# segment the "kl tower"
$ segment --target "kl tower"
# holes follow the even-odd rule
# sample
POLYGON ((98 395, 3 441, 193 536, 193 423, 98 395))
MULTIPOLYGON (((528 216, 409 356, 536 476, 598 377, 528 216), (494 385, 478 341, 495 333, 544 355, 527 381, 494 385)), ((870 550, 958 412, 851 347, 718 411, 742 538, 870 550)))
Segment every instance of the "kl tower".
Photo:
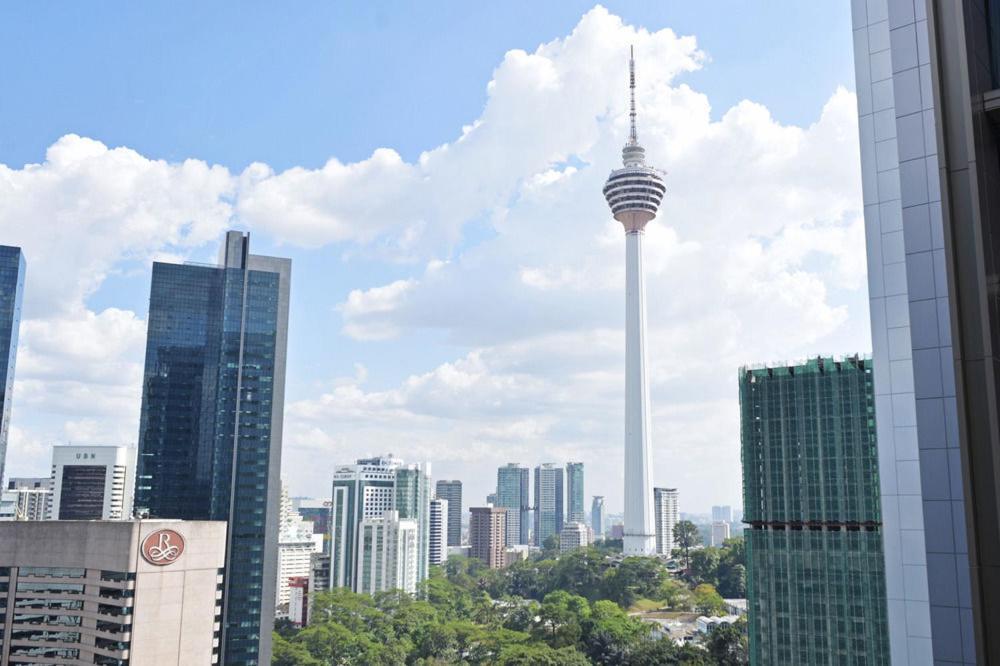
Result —
POLYGON ((649 390, 646 369, 646 305, 642 255, 642 241, 646 224, 655 217, 665 192, 665 187, 661 172, 645 164, 645 152, 638 142, 636 125, 634 52, 630 52, 629 64, 630 112, 630 134, 622 153, 624 166, 612 172, 602 191, 615 219, 623 224, 626 238, 626 363, 624 512, 624 554, 629 555, 653 555, 656 551, 656 545, 651 467, 652 461, 649 407, 649 390))

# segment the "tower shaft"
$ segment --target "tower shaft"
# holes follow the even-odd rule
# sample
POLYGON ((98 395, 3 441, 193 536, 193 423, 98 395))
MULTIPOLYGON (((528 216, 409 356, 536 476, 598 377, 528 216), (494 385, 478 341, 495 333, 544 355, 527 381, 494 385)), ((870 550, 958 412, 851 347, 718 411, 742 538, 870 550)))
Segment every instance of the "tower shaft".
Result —
POLYGON ((625 418, 625 498, 624 551, 625 555, 651 555, 655 553, 656 544, 653 517, 653 507, 648 379, 646 369, 646 305, 642 253, 642 230, 626 232, 626 395, 625 418))

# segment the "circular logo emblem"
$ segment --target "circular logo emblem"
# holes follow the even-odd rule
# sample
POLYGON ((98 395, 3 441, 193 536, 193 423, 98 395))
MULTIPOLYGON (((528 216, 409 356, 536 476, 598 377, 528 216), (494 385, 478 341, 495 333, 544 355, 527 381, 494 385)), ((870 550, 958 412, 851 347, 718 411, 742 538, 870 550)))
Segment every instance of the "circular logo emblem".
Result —
POLYGON ((144 538, 141 544, 141 552, 144 559, 149 563, 156 566, 163 566, 168 565, 176 561, 184 551, 185 543, 183 537, 175 531, 168 529, 163 529, 152 532, 144 538))

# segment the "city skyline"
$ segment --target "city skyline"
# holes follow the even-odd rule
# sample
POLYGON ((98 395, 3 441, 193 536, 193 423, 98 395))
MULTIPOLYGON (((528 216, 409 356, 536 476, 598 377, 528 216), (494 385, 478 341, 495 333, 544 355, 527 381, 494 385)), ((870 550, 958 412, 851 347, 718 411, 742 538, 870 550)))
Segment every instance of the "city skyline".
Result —
MULTIPOLYGON (((404 138, 360 125, 371 146, 330 137, 309 156, 252 143, 238 156, 207 139, 202 147, 167 142, 168 127, 160 116, 145 133, 42 115, 42 130, 0 146, 3 243, 23 247, 29 265, 8 462, 12 475, 42 474, 51 443, 126 444, 136 442, 150 260, 211 262, 219 236, 227 227, 249 231, 258 252, 292 257, 298 271, 293 296, 283 467, 294 495, 325 496, 334 461, 390 449, 406 459, 434 461, 436 478, 461 478, 469 491, 490 488, 497 467, 507 462, 581 461, 588 469, 586 493, 605 495, 609 514, 623 509, 620 459, 622 401, 621 238, 598 193, 627 131, 627 101, 622 92, 629 43, 650 64, 639 81, 638 100, 644 145, 669 174, 670 195, 663 207, 671 226, 648 234, 648 293, 676 293, 684 297, 650 300, 654 484, 678 488, 690 512, 739 501, 738 436, 731 387, 732 369, 749 360, 770 360, 832 350, 869 348, 863 260, 839 248, 861 243, 855 106, 847 9, 799 9, 785 5, 786 21, 808 28, 819 14, 844 28, 820 77, 808 76, 809 94, 765 86, 771 72, 737 72, 738 50, 699 12, 577 7, 546 11, 532 30, 508 28, 450 83, 462 103, 434 132, 422 125, 404 138), (89 188, 95 208, 82 210, 63 192, 89 188), (370 211, 349 205, 347 191, 376 203, 370 211), (458 189, 464 194, 445 209, 434 202, 458 189), (736 155, 774 165, 751 171, 736 155), (784 295, 772 303, 754 294, 770 292, 784 295), (304 180, 297 185, 288 169, 298 166, 304 180), (798 203, 773 195, 791 189, 798 203), (739 194, 752 191, 761 198, 746 203, 739 194), (754 275, 751 291, 736 277, 754 275), (486 173, 477 164, 509 165, 486 173), (54 220, 73 220, 52 234, 54 220)), ((54 59, 41 64, 37 79, 59 89, 63 69, 54 59)), ((303 76, 340 71, 327 57, 301 61, 303 76)), ((404 61, 378 54, 379 73, 398 81, 404 61)), ((174 92, 199 108, 215 102, 190 97, 183 88, 174 92)), ((31 82, 17 81, 25 98, 36 98, 31 82)), ((806 29, 801 41, 835 39, 806 29)), ((288 93, 303 110, 316 101, 288 93)))

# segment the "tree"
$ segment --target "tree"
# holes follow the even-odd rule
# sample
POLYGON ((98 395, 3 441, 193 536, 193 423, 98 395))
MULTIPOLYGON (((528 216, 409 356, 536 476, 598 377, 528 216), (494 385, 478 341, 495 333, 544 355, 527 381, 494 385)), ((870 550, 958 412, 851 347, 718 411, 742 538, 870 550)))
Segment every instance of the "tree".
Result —
POLYGON ((693 599, 696 611, 704 615, 720 615, 724 612, 725 606, 723 599, 712 585, 705 583, 696 586, 693 593, 693 599))
POLYGON ((687 586, 672 577, 666 577, 661 583, 659 588, 654 598, 660 601, 668 608, 672 610, 689 610, 691 606, 691 593, 687 586))
POLYGON ((496 663, 500 666, 589 666, 588 659, 574 648, 570 647, 554 649, 544 644, 536 644, 532 645, 514 645, 503 648, 496 663))
POLYGON ((542 548, 542 555, 544 559, 548 559, 558 557, 560 548, 560 536, 557 534, 551 534, 543 541, 542 548))
POLYGON ((654 558, 644 557, 627 557, 616 568, 608 570, 604 577, 603 594, 605 598, 616 602, 625 609, 632 606, 638 598, 650 598, 655 597, 659 590, 661 583, 668 574, 660 562, 654 558))
POLYGON ((695 583, 707 583, 718 586, 718 582, 721 557, 720 549, 712 547, 705 547, 694 552, 690 557, 690 576, 695 583))
POLYGON ((711 630, 706 639, 705 644, 708 651, 714 662, 722 666, 741 666, 749 664, 746 620, 741 618, 736 623, 722 624, 711 630))
POLYGON ((719 593, 725 598, 746 598, 746 571, 743 564, 737 564, 729 567, 720 567, 720 574, 718 588, 719 593))
POLYGON ((555 648, 575 645, 581 638, 583 621, 590 616, 590 607, 588 601, 583 597, 560 590, 547 595, 542 602, 539 614, 541 621, 542 636, 547 643, 555 648))
POLYGON ((685 569, 690 569, 690 550, 701 543, 701 539, 699 531, 696 525, 692 521, 683 520, 675 524, 673 532, 674 540, 675 544, 683 553, 685 564, 685 569))
POLYGON ((631 651, 634 645, 649 634, 649 626, 639 620, 632 618, 614 602, 607 600, 600 600, 593 604, 590 616, 584 623, 584 633, 581 644, 588 657, 596 664, 620 664, 631 651))

